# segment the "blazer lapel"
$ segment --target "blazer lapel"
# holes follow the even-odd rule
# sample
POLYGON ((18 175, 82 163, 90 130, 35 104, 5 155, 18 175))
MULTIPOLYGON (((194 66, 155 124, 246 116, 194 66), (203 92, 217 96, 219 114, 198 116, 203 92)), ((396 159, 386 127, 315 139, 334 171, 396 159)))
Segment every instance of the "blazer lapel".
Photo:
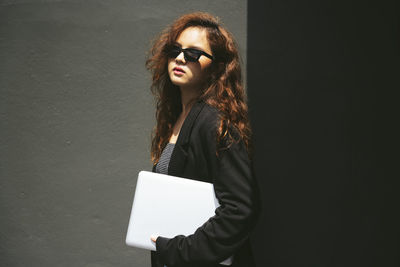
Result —
POLYGON ((180 131, 179 135, 169 162, 168 173, 170 175, 182 177, 187 156, 190 136, 194 123, 197 117, 205 104, 203 101, 199 101, 194 104, 186 118, 184 122, 180 131))

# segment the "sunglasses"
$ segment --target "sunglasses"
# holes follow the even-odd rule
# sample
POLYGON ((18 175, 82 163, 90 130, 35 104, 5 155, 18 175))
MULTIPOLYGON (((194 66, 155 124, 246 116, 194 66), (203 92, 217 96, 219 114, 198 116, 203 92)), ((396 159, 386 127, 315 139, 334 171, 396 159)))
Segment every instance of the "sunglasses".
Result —
POLYGON ((210 55, 203 51, 197 49, 191 48, 182 49, 181 47, 175 45, 171 47, 168 53, 169 57, 174 58, 175 58, 182 52, 184 53, 184 57, 186 61, 195 62, 197 62, 199 59, 201 55, 203 55, 211 59, 213 59, 213 56, 210 55))

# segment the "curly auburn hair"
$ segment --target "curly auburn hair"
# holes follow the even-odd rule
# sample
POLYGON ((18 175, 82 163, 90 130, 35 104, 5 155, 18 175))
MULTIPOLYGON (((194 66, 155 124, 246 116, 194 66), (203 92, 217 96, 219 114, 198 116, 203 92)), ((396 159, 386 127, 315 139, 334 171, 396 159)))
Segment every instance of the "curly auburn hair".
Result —
POLYGON ((217 138, 218 148, 216 152, 227 148, 233 142, 238 142, 240 138, 244 141, 249 155, 250 151, 251 130, 248 118, 248 111, 242 78, 239 54, 236 43, 231 33, 220 24, 219 18, 205 12, 196 12, 183 15, 176 20, 155 39, 146 61, 146 67, 152 74, 152 81, 151 90, 156 99, 156 119, 157 123, 152 135, 151 158, 153 164, 157 164, 163 149, 169 141, 175 123, 182 110, 180 90, 178 86, 174 85, 171 81, 168 74, 168 49, 185 29, 189 27, 199 27, 204 29, 214 57, 210 67, 206 81, 198 100, 202 100, 219 110, 220 116, 217 138), (234 137, 229 129, 236 129, 239 136, 234 137))

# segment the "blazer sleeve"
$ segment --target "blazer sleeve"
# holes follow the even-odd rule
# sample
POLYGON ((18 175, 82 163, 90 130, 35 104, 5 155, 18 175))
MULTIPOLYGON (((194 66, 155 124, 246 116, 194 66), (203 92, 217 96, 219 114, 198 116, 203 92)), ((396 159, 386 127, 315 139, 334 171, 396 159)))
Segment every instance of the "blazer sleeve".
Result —
POLYGON ((216 157, 216 124, 210 125, 209 124, 201 129, 201 135, 202 142, 205 147, 204 151, 209 160, 209 165, 212 175, 215 193, 219 201, 220 205, 215 212, 216 214, 189 236, 179 235, 172 238, 158 237, 156 243, 156 252, 160 258, 165 264, 172 266, 187 263, 219 263, 235 253, 247 239, 259 216, 260 208, 259 192, 256 180, 254 176, 251 162, 248 156, 247 150, 243 141, 231 144, 229 148, 221 152, 216 157))

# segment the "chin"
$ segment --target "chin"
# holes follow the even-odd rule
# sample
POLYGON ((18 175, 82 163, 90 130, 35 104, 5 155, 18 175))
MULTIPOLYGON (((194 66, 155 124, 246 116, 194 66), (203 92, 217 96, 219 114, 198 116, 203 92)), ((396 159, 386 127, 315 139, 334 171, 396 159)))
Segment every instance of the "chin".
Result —
POLYGON ((187 84, 187 82, 180 80, 182 79, 177 79, 174 77, 172 78, 170 77, 171 82, 175 85, 178 86, 182 86, 187 84))

